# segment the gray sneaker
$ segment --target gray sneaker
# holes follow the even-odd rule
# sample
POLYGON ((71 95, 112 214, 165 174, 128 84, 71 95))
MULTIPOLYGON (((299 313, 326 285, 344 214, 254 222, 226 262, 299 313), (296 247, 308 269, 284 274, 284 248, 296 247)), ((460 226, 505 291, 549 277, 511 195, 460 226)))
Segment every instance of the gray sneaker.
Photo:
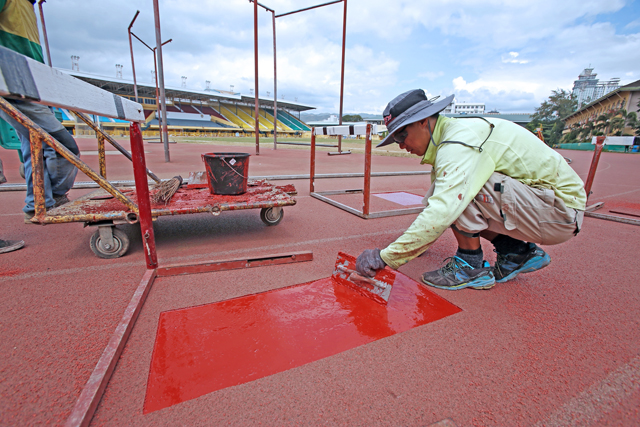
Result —
POLYGON ((24 241, 8 240, 4 240, 0 239, 0 253, 5 253, 17 250, 23 247, 24 245, 24 241))
POLYGON ((481 268, 473 268, 466 262, 458 257, 454 256, 446 259, 448 263, 438 270, 427 272, 422 275, 422 280, 425 284, 442 289, 456 290, 470 287, 476 289, 487 289, 492 288, 495 284, 495 279, 493 273, 493 269, 486 260, 481 268))

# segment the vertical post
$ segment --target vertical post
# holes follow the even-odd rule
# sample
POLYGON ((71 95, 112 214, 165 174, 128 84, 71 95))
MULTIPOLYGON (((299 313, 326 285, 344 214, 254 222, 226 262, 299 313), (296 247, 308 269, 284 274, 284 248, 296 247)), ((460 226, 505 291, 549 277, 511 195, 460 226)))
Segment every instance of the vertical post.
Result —
POLYGON ((273 43, 274 49, 273 47, 274 65, 274 150, 278 149, 277 148, 277 88, 277 71, 276 48, 276 28, 275 11, 272 11, 273 38, 273 43))
POLYGON ((130 133, 131 151, 135 182, 139 217, 145 257, 148 269, 154 269, 158 266, 155 241, 151 212, 149 192, 146 171, 146 164, 142 137, 139 123, 132 122, 130 126, 130 133))
POLYGON ((310 167, 310 192, 315 192, 315 171, 316 151, 315 153, 316 147, 316 140, 315 129, 313 126, 311 129, 311 134, 310 167))
POLYGON ((43 144, 42 139, 38 133, 32 129, 29 129, 29 134, 31 150, 32 178, 32 182, 34 197, 34 217, 38 220, 43 219, 46 214, 45 196, 44 171, 43 144))
POLYGON ((585 186, 586 195, 588 199, 591 192, 591 188, 594 180, 596 171, 599 161, 600 156, 604 146, 605 136, 596 136, 596 142, 594 150, 594 153, 585 186))
POLYGON ((132 68, 134 87, 134 91, 136 102, 140 102, 139 101, 137 86, 136 73, 135 71, 134 56, 132 44, 131 29, 140 12, 138 9, 128 28, 128 35, 129 39, 130 49, 132 68))
POLYGON ((98 133, 97 137, 98 141, 99 166, 99 171, 101 176, 106 179, 107 178, 106 169, 105 143, 105 138, 102 134, 98 133))
MULTIPOLYGON (((154 59, 155 81, 156 88, 155 92, 156 96, 156 115, 158 120, 159 128, 159 139, 161 144, 163 144, 163 139, 162 124, 165 123, 165 116, 159 117, 161 116, 160 103, 159 96, 158 75, 156 57, 156 50, 154 47, 153 51, 154 59)), ((166 107, 165 110, 166 112, 166 107)), ((167 140, 168 142, 168 137, 167 140)))
POLYGON ((258 5, 257 1, 253 1, 254 7, 254 52, 255 74, 255 126, 256 148, 256 155, 259 155, 259 101, 258 92, 259 94, 258 85, 258 5))
POLYGON ((369 214, 370 206, 371 169, 372 146, 371 135, 371 124, 367 124, 366 127, 365 154, 364 188, 363 191, 363 215, 367 218, 369 214))
POLYGON ((163 63, 162 48, 159 9, 159 0, 153 0, 154 13, 156 36, 156 47, 158 52, 156 60, 158 72, 156 73, 159 83, 160 98, 162 118, 162 130, 161 130, 164 140, 165 162, 170 162, 170 157, 168 139, 168 135, 166 115, 165 89, 164 84, 163 63))
POLYGON ((47 58, 48 64, 51 68, 52 64, 52 63, 47 34, 42 3, 43 3, 47 0, 39 0, 39 3, 38 3, 41 20, 44 42, 47 54, 47 58))
MULTIPOLYGON (((339 125, 342 125, 343 107, 344 85, 345 63, 346 34, 347 14, 347 0, 343 0, 344 4, 343 23, 342 48, 341 76, 340 93, 339 118, 339 125)), ((338 135, 338 153, 342 153, 341 142, 342 144, 342 135, 338 135)))

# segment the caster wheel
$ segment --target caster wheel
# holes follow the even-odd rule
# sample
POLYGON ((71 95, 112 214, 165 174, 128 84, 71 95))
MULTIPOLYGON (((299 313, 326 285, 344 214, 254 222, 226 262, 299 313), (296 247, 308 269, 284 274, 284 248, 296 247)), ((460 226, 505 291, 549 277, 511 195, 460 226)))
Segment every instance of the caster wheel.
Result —
POLYGON ((113 244, 111 245, 105 244, 100 234, 99 230, 93 234, 90 240, 90 246, 95 255, 101 258, 108 259, 118 258, 122 256, 127 252, 129 245, 129 237, 122 231, 114 227, 111 229, 113 244))
POLYGON ((262 208, 260 215, 261 220, 268 226, 273 226, 278 224, 282 219, 284 215, 284 210, 280 207, 272 207, 270 208, 262 208))

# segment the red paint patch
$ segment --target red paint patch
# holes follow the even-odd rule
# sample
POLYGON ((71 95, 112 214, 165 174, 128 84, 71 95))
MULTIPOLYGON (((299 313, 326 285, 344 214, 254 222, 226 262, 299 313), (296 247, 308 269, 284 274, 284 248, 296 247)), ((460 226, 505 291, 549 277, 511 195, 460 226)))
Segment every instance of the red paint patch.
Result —
POLYGON ((458 197, 459 200, 462 200, 462 194, 459 194, 458 197))
POLYGON ((24 272, 26 270, 9 270, 5 271, 0 271, 0 276, 3 277, 11 277, 15 276, 24 272))
POLYGON ((161 313, 151 365, 144 408, 145 414, 228 387, 245 383, 290 369, 444 318, 461 310, 398 271, 388 305, 381 305, 328 278, 286 288, 211 304, 161 313))

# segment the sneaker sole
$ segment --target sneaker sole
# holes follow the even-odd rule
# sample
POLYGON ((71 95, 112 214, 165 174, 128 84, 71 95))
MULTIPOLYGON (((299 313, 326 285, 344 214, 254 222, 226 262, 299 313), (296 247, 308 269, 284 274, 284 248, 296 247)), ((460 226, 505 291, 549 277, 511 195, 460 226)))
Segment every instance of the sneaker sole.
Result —
POLYGON ((539 270, 549 265, 551 261, 550 257, 545 251, 545 255, 542 257, 537 257, 532 259, 528 261, 520 268, 515 270, 508 275, 496 281, 496 283, 503 283, 513 279, 519 274, 527 273, 539 270))
POLYGON ((446 286, 438 285, 428 282, 421 278, 421 281, 425 284, 436 288, 448 290, 458 290, 466 288, 479 289, 477 290, 488 289, 494 287, 496 282, 494 278, 490 278, 484 279, 480 278, 475 280, 471 282, 467 282, 454 286, 446 286))

